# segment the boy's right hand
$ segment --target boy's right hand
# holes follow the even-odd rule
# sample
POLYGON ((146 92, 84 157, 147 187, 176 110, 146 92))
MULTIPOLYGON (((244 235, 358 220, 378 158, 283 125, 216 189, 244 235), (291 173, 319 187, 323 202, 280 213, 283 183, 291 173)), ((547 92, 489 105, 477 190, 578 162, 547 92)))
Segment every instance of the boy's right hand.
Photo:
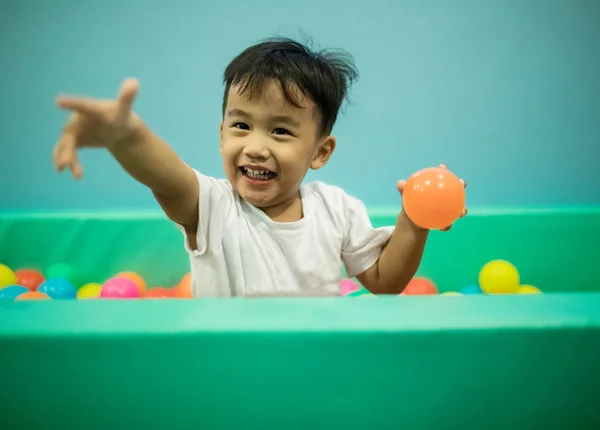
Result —
POLYGON ((57 102, 59 107, 73 111, 54 150, 53 158, 56 169, 61 171, 67 168, 71 171, 74 177, 78 179, 82 177, 82 168, 77 156, 77 149, 88 147, 102 147, 110 149, 123 142, 134 139, 136 131, 140 129, 141 121, 131 110, 135 98, 139 87, 138 82, 134 79, 126 79, 123 84, 116 100, 98 100, 89 98, 73 97, 59 97, 57 102))

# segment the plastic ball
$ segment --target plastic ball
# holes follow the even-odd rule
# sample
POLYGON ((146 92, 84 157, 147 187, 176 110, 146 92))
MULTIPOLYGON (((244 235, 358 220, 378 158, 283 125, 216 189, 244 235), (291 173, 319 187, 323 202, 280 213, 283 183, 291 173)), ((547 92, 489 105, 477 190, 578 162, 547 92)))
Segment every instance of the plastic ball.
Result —
POLYGON ((517 294, 541 294, 542 292, 540 289, 532 285, 524 284, 526 285, 520 285, 517 290, 517 294))
POLYGON ((355 291, 358 291, 360 288, 353 280, 349 279, 342 279, 340 283, 340 293, 342 296, 346 296, 351 293, 355 291))
POLYGON ((17 284, 24 286, 30 290, 34 291, 44 282, 45 278, 43 274, 39 271, 31 269, 18 269, 15 273, 17 280, 17 284))
POLYGON ((117 274, 115 277, 124 278, 128 279, 135 283, 138 287, 140 291, 140 296, 143 296, 147 289, 147 284, 143 277, 138 274, 134 272, 129 271, 125 271, 117 274))
POLYGON ((414 277, 409 283, 406 287, 402 294, 405 295, 434 295, 438 293, 436 285, 430 280, 424 277, 414 277))
POLYGON ((441 295, 446 296, 461 296, 462 294, 458 292, 450 291, 449 291, 441 294, 441 295))
POLYGON ((402 198, 403 206, 407 216, 418 226, 428 229, 442 229, 451 225, 460 217, 465 207, 466 198, 464 185, 456 175, 444 168, 438 167, 422 169, 410 176, 405 185, 402 198))
POLYGON ((0 289, 0 300, 14 300, 20 295, 30 291, 26 287, 19 285, 8 285, 0 289))
POLYGON ((482 294, 481 288, 477 285, 468 285, 460 290, 461 294, 465 295, 476 294, 482 294))
POLYGON ((28 291, 22 294, 21 294, 15 298, 16 301, 29 300, 50 300, 50 298, 47 294, 37 291, 28 291))
POLYGON ((3 264, 0 264, 0 288, 2 288, 8 286, 17 284, 17 279, 15 273, 7 266, 3 264))
POLYGON ((74 285, 67 279, 63 278, 48 278, 38 287, 37 291, 47 294, 50 298, 58 300, 61 299, 74 299, 76 296, 76 289, 74 285))
POLYGON ((117 298, 121 299, 140 298, 140 291, 138 286, 132 281, 130 279, 118 277, 114 277, 106 281, 103 285, 100 294, 100 298, 117 298))
POLYGON ((59 262, 48 266, 44 273, 46 279, 56 278, 65 279, 72 283, 75 283, 74 276, 74 271, 71 265, 63 262, 59 262))
POLYGON ((164 298, 173 298, 175 293, 173 289, 166 288, 162 287, 155 287, 150 289, 145 293, 145 297, 150 299, 155 298, 153 299, 164 298))
POLYGON ((516 293, 520 284, 520 277, 516 267, 509 262, 504 260, 492 260, 484 265, 479 274, 479 284, 482 291, 488 294, 512 294, 516 293))
POLYGON ((187 273, 181 280, 178 285, 174 288, 175 292, 175 296, 179 298, 192 298, 192 282, 191 273, 187 273))
POLYGON ((99 283, 87 283, 79 288, 76 295, 78 299, 93 299, 99 297, 103 286, 99 283))

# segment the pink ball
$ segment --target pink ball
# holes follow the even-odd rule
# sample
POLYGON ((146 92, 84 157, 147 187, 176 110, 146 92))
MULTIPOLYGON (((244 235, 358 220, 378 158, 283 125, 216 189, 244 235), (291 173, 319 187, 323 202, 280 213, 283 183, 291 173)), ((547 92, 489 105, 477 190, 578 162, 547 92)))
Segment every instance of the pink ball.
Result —
POLYGON ((340 292, 342 296, 346 296, 355 291, 358 291, 360 288, 355 282, 350 279, 343 279, 340 284, 340 292))
POLYGON ((101 298, 140 298, 140 292, 138 286, 132 281, 128 279, 120 277, 115 277, 106 281, 103 285, 100 295, 101 298))

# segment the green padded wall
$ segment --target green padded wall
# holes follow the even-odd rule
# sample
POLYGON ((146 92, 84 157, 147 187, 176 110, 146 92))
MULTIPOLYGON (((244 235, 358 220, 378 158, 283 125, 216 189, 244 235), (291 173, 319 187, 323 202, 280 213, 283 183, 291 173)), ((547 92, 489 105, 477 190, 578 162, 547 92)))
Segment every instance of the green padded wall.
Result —
POLYGON ((600 428, 600 293, 575 293, 526 296, 454 296, 305 299, 277 299, 0 302, 0 429, 117 430, 241 429, 283 430, 330 429, 359 430, 397 429, 474 430, 571 430, 600 428))
MULTIPOLYGON (((596 279, 600 245, 600 207, 520 209, 473 210, 466 218, 456 223, 450 232, 431 232, 419 274, 433 278, 442 291, 455 290, 477 281, 478 272, 485 262, 497 258, 509 259, 520 271, 523 283, 533 284, 545 291, 600 291, 600 286, 596 279)), ((121 270, 132 270, 140 272, 152 286, 170 286, 176 284, 188 269, 188 260, 183 248, 183 236, 162 214, 155 212, 141 213, 0 213, 0 262, 15 268, 30 266, 41 268, 58 261, 66 261, 74 265, 80 278, 79 283, 101 281, 121 270)), ((372 223, 377 226, 394 224, 397 210, 371 210, 372 223)))

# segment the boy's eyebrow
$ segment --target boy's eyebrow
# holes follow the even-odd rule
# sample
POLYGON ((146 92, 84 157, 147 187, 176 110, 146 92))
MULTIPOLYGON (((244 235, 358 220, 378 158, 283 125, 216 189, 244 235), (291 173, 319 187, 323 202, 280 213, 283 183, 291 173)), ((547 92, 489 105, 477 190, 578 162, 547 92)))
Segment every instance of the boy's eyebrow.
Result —
MULTIPOLYGON (((275 117, 270 118, 272 122, 286 123, 292 126, 299 127, 300 123, 292 117, 283 115, 273 116, 275 117)), ((232 109, 227 112, 227 117, 233 117, 238 116, 240 117, 251 118, 251 114, 243 110, 239 109, 232 109)))
POLYGON ((240 109, 232 109, 227 112, 227 116, 229 117, 238 116, 248 117, 252 116, 248 113, 240 109))

